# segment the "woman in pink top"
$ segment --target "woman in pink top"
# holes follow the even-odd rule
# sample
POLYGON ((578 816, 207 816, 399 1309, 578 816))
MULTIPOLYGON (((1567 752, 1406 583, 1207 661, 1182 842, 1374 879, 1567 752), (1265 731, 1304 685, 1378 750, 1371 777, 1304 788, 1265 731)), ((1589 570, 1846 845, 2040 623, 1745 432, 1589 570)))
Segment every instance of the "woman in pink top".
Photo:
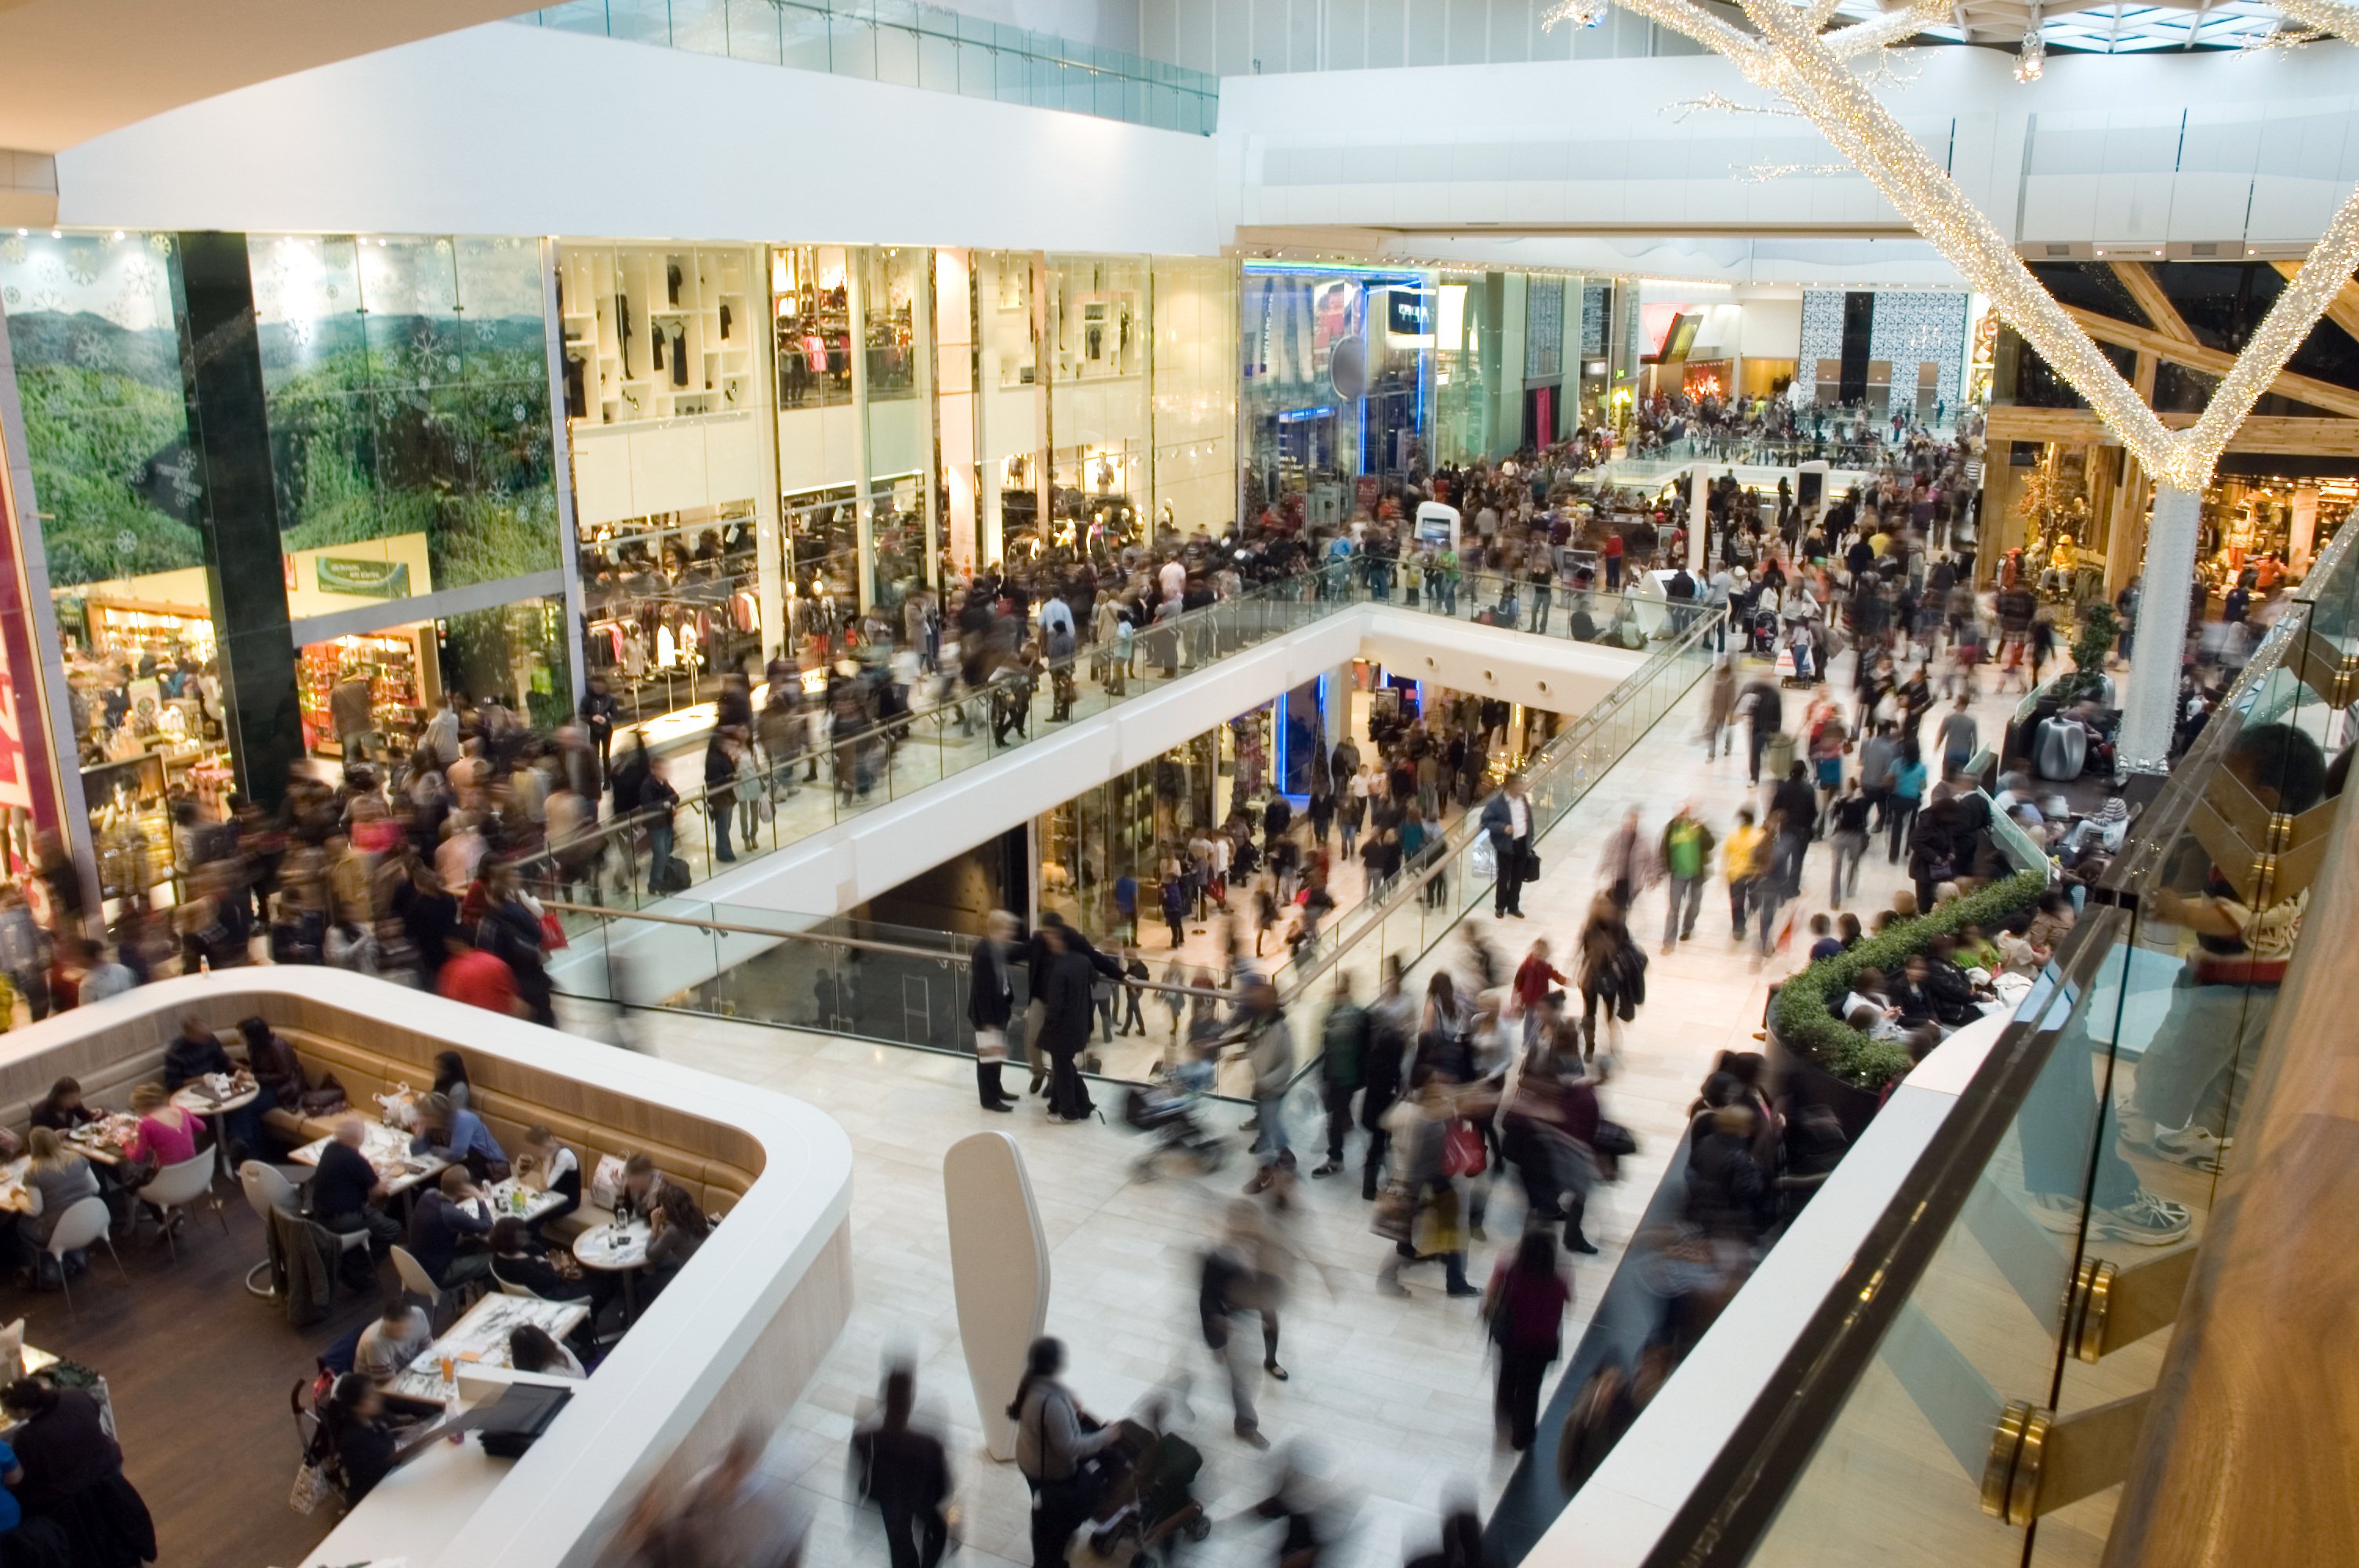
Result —
POLYGON ((132 1093, 129 1103, 140 1120, 126 1152, 134 1162, 144 1162, 152 1158, 159 1167, 179 1163, 195 1156, 199 1118, 171 1104, 168 1094, 158 1084, 140 1084, 132 1093))

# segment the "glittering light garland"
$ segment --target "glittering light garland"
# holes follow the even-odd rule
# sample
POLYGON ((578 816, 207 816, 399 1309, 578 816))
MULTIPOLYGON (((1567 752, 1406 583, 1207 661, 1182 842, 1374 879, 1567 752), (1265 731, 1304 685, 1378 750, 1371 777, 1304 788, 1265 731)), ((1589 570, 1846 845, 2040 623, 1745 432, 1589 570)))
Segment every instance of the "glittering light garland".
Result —
POLYGON ((2276 8, 2314 31, 2334 35, 2359 46, 2359 6, 2334 0, 2278 0, 2276 8))
MULTIPOLYGON (((1760 38, 1753 38, 1685 0, 1617 0, 1625 9, 1695 39, 1736 64, 1749 81, 1792 102, 1975 289, 1991 296, 1997 310, 2088 403, 2103 423, 2161 483, 2199 491, 2205 484, 2233 433, 2281 371, 2359 263, 2359 189, 2346 200, 2215 391, 2202 416, 2183 434, 2169 431, 2084 331, 2044 288, 2005 239, 1849 68, 1843 58, 1919 30, 1921 13, 1947 14, 1931 1, 1835 33, 1814 37, 1806 13, 1785 0, 1740 0, 1760 38)), ((2348 36, 2359 38, 2359 8, 2331 0, 2290 0, 2281 8, 2312 26, 2352 24, 2348 36)))
POLYGON ((1851 164, 1843 163, 1820 164, 1783 163, 1748 166, 1737 177, 1745 183, 1764 183, 1790 177, 1802 176, 1819 178, 1853 175, 1855 171, 1851 164))
POLYGON ((1716 92, 1708 92, 1697 98, 1665 105, 1659 112, 1679 123, 1697 113, 1714 112, 1782 117, 1801 117, 1801 111, 1790 107, 1748 104, 1733 100, 1716 92))
POLYGON ((2328 39, 2332 35, 2313 30, 2283 28, 2266 34, 2248 34, 2240 38, 2235 47, 2238 55, 2246 56, 2273 51, 2288 51, 2328 39))

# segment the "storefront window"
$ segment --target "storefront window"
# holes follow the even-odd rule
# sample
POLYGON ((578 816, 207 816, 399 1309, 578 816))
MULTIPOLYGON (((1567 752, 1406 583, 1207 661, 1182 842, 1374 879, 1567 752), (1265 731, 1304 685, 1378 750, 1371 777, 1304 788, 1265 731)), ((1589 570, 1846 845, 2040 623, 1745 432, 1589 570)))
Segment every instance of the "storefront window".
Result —
POLYGON ((1356 480, 1402 475, 1424 465, 1435 306, 1431 275, 1249 263, 1244 271, 1239 328, 1247 464, 1246 500, 1255 511, 1272 506, 1297 523, 1339 524, 1361 499, 1356 480))
POLYGON ((295 619, 549 569, 558 565, 546 333, 538 242, 516 238, 254 235, 248 241, 280 522, 295 619))
POLYGON ((34 486, 64 665, 78 759, 108 896, 158 887, 171 877, 169 799, 190 798, 217 811, 229 788, 226 741, 200 520, 201 492, 189 438, 174 304, 170 235, 127 233, 0 236, 0 301, 5 303, 34 486))
POLYGON ((915 295, 921 283, 927 252, 910 247, 866 247, 856 253, 862 274, 867 395, 871 401, 910 398, 917 395, 916 356, 919 350, 914 341, 915 295))
POLYGON ((585 674, 605 676, 628 723, 716 698, 722 675, 758 665, 761 645, 757 530, 750 499, 733 509, 701 507, 584 528, 579 562, 586 622, 585 674))
POLYGON ((438 653, 438 676, 443 688, 474 701, 492 696, 536 729, 545 731, 563 721, 571 711, 571 676, 564 601, 549 596, 441 618, 433 624, 438 653))
POLYGON ((780 245, 770 248, 770 274, 778 403, 780 409, 848 404, 852 401, 851 340, 846 252, 842 246, 780 245))

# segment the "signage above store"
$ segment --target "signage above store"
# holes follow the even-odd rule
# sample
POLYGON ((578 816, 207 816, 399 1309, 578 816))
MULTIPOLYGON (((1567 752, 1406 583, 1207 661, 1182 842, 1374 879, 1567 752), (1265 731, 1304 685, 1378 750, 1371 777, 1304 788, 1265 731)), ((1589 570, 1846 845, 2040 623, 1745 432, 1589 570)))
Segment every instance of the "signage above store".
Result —
POLYGON ((408 563, 322 556, 315 560, 317 588, 323 593, 384 600, 406 598, 411 595, 408 563))
POLYGON ((1387 291, 1387 329, 1394 336, 1422 337, 1430 335, 1430 297, 1421 289, 1396 287, 1387 291))

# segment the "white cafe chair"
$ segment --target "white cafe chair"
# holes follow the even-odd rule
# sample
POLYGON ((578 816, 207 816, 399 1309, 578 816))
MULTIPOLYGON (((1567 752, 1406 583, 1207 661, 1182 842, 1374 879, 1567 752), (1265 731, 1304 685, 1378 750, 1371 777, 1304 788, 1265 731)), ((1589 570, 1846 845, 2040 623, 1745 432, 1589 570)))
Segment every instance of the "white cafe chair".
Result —
MULTIPOLYGON (((267 1231, 272 1210, 294 1216, 301 1212, 300 1193, 295 1184, 277 1167, 251 1159, 239 1165, 239 1180, 250 1206, 267 1231)), ((248 1271, 245 1281, 250 1293, 267 1299, 277 1293, 268 1282, 258 1282, 270 1268, 266 1234, 266 1258, 248 1271)), ((342 1251, 365 1250, 370 1244, 369 1233, 364 1229, 336 1233, 342 1251)))
POLYGON ((71 1314, 76 1313, 65 1268, 65 1254, 85 1249, 99 1241, 104 1243, 126 1285, 129 1281, 114 1247, 110 1232, 112 1215, 103 1198, 94 1195, 80 1199, 59 1215, 42 1250, 56 1260, 71 1314))
POLYGON ((171 1220, 175 1213, 191 1210, 201 1201, 210 1201, 225 1235, 228 1227, 212 1183, 216 1156, 209 1150, 190 1159, 160 1169, 154 1177, 132 1195, 139 1202, 155 1206, 164 1213, 164 1233, 174 1257, 177 1260, 177 1243, 171 1220))
POLYGON ((429 1323, 440 1329, 446 1293, 419 1262, 406 1248, 397 1245, 390 1248, 390 1254, 401 1284, 407 1292, 421 1299, 428 1312, 429 1323))

